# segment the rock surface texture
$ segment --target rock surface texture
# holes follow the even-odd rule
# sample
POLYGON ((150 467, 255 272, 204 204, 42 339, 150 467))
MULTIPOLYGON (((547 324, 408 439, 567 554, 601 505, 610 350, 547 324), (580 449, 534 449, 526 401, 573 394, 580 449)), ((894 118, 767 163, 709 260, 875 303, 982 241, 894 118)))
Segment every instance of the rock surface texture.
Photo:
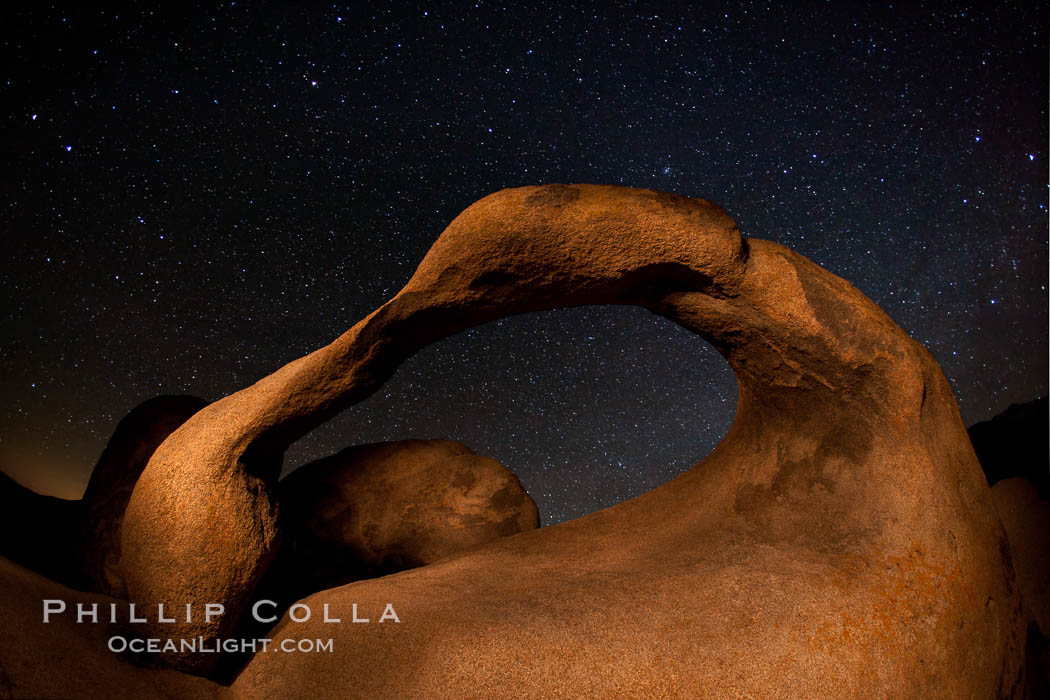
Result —
POLYGON ((170 670, 149 670, 137 667, 107 650, 108 638, 115 632, 106 621, 110 605, 117 605, 119 620, 128 618, 127 603, 101 595, 77 592, 44 578, 0 557, 0 675, 0 698, 66 698, 110 700, 114 698, 167 698, 171 700, 195 700, 231 698, 230 690, 212 682, 170 670), (47 624, 43 623, 43 604, 45 600, 64 601, 67 611, 51 616, 47 624), (78 603, 88 611, 97 604, 99 623, 90 623, 90 616, 78 625, 76 613, 78 603))
MULTIPOLYGON (((124 522, 124 571, 131 599, 142 604, 224 602, 230 614, 215 622, 168 625, 152 632, 169 636, 222 636, 247 601, 272 557, 278 533, 273 493, 284 447, 319 423, 374 391, 407 356, 436 339, 507 314, 577 305, 620 302, 641 305, 697 333, 719 349, 736 373, 740 390, 736 420, 720 446, 697 466, 643 496, 566 523, 501 539, 429 566, 316 594, 305 601, 349 618, 351 602, 372 619, 370 624, 279 623, 273 637, 334 637, 335 654, 257 654, 232 686, 240 697, 586 696, 993 697, 1019 694, 1025 628, 1004 534, 948 385, 932 357, 854 287, 784 247, 741 235, 731 218, 710 202, 644 190, 588 185, 552 185, 501 190, 460 213, 435 243, 404 290, 330 344, 197 413, 158 448, 135 488, 124 522), (401 623, 376 621, 387 602, 395 606, 401 623)), ((181 655, 168 662, 204 673, 210 660, 181 655)))
POLYGON ((456 552, 494 539, 539 527, 538 510, 514 474, 497 462, 478 455, 461 443, 445 440, 408 440, 354 447, 297 469, 280 483, 279 496, 287 540, 276 568, 280 576, 305 594, 364 578, 379 576, 431 563, 456 552))
POLYGON ((202 399, 190 396, 158 396, 139 404, 121 420, 93 470, 81 503, 83 518, 77 538, 77 551, 81 568, 89 579, 94 590, 123 599, 126 594, 120 567, 121 549, 121 533, 124 513, 136 482, 156 448, 176 429, 208 403, 202 399))

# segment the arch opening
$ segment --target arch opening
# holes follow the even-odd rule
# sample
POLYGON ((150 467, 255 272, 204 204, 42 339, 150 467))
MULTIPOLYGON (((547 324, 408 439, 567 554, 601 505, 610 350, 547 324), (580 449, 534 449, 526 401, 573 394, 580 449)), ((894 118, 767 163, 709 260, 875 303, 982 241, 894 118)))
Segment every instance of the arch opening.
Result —
POLYGON ((312 431, 290 447, 285 458, 285 474, 355 444, 412 439, 450 439, 464 443, 479 454, 497 460, 516 474, 539 508, 542 525, 553 525, 628 500, 676 477, 710 453, 727 432, 736 412, 736 379, 726 360, 702 338, 669 320, 635 305, 601 305, 558 309, 511 316, 477 326, 423 348, 403 365, 374 395, 312 431))

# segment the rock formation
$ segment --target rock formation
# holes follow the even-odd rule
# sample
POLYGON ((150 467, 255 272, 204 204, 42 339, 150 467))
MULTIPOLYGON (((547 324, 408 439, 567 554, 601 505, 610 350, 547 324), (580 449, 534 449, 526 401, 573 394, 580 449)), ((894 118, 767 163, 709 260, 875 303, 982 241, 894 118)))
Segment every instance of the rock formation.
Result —
MULTIPOLYGON (((147 634, 215 639, 232 626, 273 557, 279 534, 273 492, 284 447, 335 413, 371 394, 413 351, 443 336, 509 314, 583 304, 632 303, 666 316, 708 340, 727 358, 739 381, 736 421, 719 447, 690 471, 638 498, 566 523, 504 538, 431 565, 317 594, 304 601, 349 616, 351 602, 372 619, 370 624, 282 623, 273 631, 276 638, 334 637, 336 654, 256 654, 232 689, 243 697, 486 695, 546 696, 707 694, 813 696, 996 697, 1019 693, 1024 641, 1023 619, 1003 532, 948 385, 932 357, 854 287, 780 245, 742 237, 731 219, 712 203, 645 190, 587 185, 553 185, 500 191, 470 206, 442 233, 404 289, 333 342, 197 413, 158 448, 135 488, 123 524, 123 568, 131 599, 144 605, 225 602, 228 614, 217 621, 162 625, 147 634), (376 621, 387 602, 395 606, 401 623, 376 621)), ((212 659, 174 654, 167 662, 206 674, 212 659)))
POLYGON ((538 510, 514 474, 496 461, 479 456, 463 444, 446 440, 408 440, 399 442, 357 446, 299 468, 279 483, 280 502, 289 545, 283 548, 276 574, 297 592, 290 602, 301 596, 358 579, 383 575, 430 563, 454 553, 497 538, 539 527, 538 510))
POLYGON ((1047 396, 1012 406, 990 420, 974 424, 968 430, 974 449, 990 486, 993 499, 1009 540, 1012 565, 1016 573, 1027 621, 1026 660, 1028 698, 1050 697, 1050 559, 1050 501, 1050 457, 1048 453, 1048 432, 1050 432, 1047 396))
POLYGON ((1032 698, 1050 697, 1050 602, 1050 503, 1043 499, 1029 480, 1019 477, 998 481, 990 490, 1009 540, 1011 561, 1021 593, 1028 624, 1026 650, 1028 679, 1032 698))
POLYGON ((81 519, 81 502, 43 495, 21 485, 5 473, 0 472, 0 526, 5 534, 0 541, 3 547, 0 555, 50 579, 75 588, 85 588, 89 584, 77 564, 74 546, 74 534, 81 519))
POLYGON ((126 594, 120 568, 121 547, 120 542, 124 512, 135 484, 156 448, 178 427, 208 403, 202 399, 191 396, 157 396, 138 405, 121 420, 94 468, 82 499, 82 523, 77 538, 77 551, 81 568, 91 581, 94 590, 123 599, 126 594))
POLYGON ((1007 410, 991 419, 974 424, 967 431, 990 486, 1002 480, 1017 477, 1024 477, 1032 483, 1044 500, 1050 500, 1050 446, 1047 441, 1050 430, 1050 415, 1047 396, 1029 402, 1011 405, 1007 410))

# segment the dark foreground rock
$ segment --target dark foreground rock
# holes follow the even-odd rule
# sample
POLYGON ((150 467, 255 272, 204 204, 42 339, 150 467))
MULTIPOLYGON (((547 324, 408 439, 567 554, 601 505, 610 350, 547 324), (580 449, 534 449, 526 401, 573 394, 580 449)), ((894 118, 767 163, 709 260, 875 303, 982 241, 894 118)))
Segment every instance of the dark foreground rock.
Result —
POLYGON ((1023 478, 1015 477, 998 481, 991 489, 993 498, 1009 540, 1012 564, 1028 621, 1026 649, 1028 680, 1033 698, 1050 697, 1050 592, 1050 503, 1041 497, 1031 482, 1023 478))
POLYGON ((1029 402, 1011 405, 1007 410, 991 419, 974 424, 967 431, 990 486, 1002 480, 1017 477, 1026 478, 1033 484, 1044 500, 1050 500, 1050 444, 1047 437, 1050 432, 1050 416, 1047 397, 1042 397, 1029 402))

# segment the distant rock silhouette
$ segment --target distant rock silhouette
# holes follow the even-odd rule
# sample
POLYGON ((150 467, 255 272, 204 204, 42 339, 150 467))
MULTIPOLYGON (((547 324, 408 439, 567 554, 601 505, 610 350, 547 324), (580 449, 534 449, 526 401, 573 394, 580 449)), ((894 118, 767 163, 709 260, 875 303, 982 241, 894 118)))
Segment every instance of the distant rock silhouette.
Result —
POLYGON ((133 408, 119 423, 93 470, 82 500, 82 523, 77 540, 77 549, 81 567, 92 583, 92 589, 119 598, 126 596, 120 565, 121 550, 120 541, 124 512, 138 478, 156 449, 174 430, 208 403, 194 396, 176 395, 154 397, 133 408))
POLYGON ((280 575, 299 591, 292 599, 350 581, 392 573, 426 564, 468 548, 501 537, 539 527, 538 510, 514 474, 498 462, 478 455, 461 443, 445 440, 408 440, 353 447, 295 470, 279 484, 279 500, 289 542, 281 552, 280 575))
POLYGON ((158 445, 190 416, 208 403, 204 400, 189 396, 160 396, 148 400, 133 409, 120 421, 94 469, 82 499, 70 500, 41 495, 19 484, 5 474, 0 473, 0 526, 12 536, 3 539, 3 556, 29 569, 77 590, 92 590, 123 598, 125 591, 119 566, 121 529, 124 511, 137 479, 158 445))
POLYGON ((88 587, 88 582, 77 564, 74 537, 81 520, 81 502, 39 494, 20 484, 5 473, 0 472, 0 526, 5 534, 0 540, 0 555, 28 569, 67 586, 82 589, 88 587))
POLYGON ((990 486, 1010 477, 1023 477, 1032 482, 1043 499, 1050 500, 1050 416, 1048 412, 1048 400, 1045 396, 1026 403, 1011 405, 1007 410, 991 419, 974 424, 967 431, 990 486))
MULTIPOLYGON (((320 423, 372 393, 416 350, 444 336, 510 314, 583 304, 632 303, 662 314, 707 339, 725 356, 739 380, 736 420, 717 449, 693 469, 637 498, 566 523, 498 539, 427 566, 314 594, 301 602, 348 618, 354 603, 371 624, 280 621, 270 634, 276 640, 332 637, 337 654, 256 654, 232 684, 237 697, 323 696, 411 697, 514 694, 528 697, 737 695, 815 697, 998 697, 1014 694, 1022 679, 1027 630, 998 516, 947 382, 931 355, 851 285, 781 245, 741 236, 734 222, 713 203, 653 191, 590 185, 551 185, 498 191, 467 208, 442 233, 402 291, 330 344, 198 412, 157 449, 138 482, 124 518, 122 563, 130 597, 142 605, 224 602, 228 614, 218 620, 143 626, 144 635, 224 638, 246 606, 281 541, 275 492, 284 448, 320 423), (376 621, 387 603, 394 604, 401 623, 376 621)), ((174 653, 163 660, 196 673, 210 673, 215 656, 174 653)))

